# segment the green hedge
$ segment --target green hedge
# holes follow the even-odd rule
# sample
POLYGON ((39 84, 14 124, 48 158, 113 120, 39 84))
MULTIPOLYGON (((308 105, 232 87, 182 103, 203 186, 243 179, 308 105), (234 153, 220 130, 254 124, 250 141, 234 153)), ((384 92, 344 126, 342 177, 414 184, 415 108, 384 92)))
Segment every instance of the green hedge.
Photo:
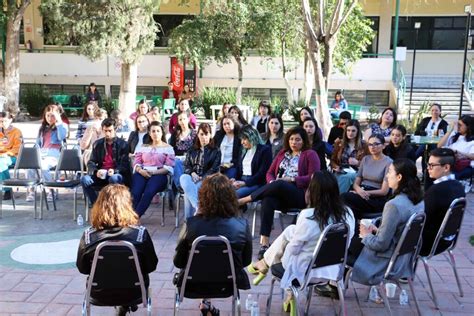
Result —
POLYGON ((20 103, 22 107, 26 108, 27 112, 32 116, 37 117, 41 117, 44 107, 49 104, 52 104, 52 98, 48 94, 40 85, 28 85, 22 92, 20 96, 20 103))

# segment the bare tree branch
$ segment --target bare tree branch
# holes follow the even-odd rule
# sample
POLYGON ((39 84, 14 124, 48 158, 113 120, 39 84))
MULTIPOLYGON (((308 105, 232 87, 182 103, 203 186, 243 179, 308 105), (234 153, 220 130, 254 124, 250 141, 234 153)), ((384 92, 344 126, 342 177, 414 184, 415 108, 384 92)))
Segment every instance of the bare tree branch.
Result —
POLYGON ((337 26, 337 27, 331 35, 335 35, 339 30, 343 24, 344 24, 348 17, 351 13, 357 4, 358 2, 358 0, 353 0, 350 5, 346 12, 345 13, 342 19, 340 20, 338 25, 337 26))
POLYGON ((318 36, 315 32, 314 29, 313 24, 309 2, 308 0, 302 0, 303 12, 303 14, 305 18, 305 22, 308 28, 308 30, 313 41, 316 42, 318 41, 318 36))

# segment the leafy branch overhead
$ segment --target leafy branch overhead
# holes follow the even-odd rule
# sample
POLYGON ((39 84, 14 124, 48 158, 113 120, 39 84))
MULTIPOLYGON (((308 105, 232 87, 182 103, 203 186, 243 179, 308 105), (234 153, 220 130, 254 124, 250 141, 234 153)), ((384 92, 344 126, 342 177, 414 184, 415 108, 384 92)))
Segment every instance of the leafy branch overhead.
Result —
POLYGON ((41 11, 50 29, 47 40, 58 45, 78 45, 77 52, 95 61, 101 59, 107 55, 111 55, 120 58, 123 63, 133 64, 139 61, 141 57, 153 49, 158 29, 153 19, 153 14, 156 10, 156 1, 150 0, 133 1, 129 0, 46 0, 41 3, 41 11))

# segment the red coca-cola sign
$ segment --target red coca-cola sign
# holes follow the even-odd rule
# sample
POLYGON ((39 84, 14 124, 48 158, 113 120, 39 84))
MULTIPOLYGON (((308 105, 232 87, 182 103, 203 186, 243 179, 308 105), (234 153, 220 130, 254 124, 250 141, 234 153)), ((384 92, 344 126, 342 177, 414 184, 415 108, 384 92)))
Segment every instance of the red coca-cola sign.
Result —
POLYGON ((174 86, 174 90, 178 92, 178 94, 180 94, 184 88, 184 67, 183 65, 179 63, 178 59, 175 57, 171 57, 171 81, 173 82, 174 86))

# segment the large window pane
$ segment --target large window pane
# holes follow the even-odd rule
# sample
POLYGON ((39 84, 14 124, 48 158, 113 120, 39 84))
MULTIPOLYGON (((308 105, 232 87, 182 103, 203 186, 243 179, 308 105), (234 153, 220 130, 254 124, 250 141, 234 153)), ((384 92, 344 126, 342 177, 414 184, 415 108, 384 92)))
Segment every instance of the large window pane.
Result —
POLYGON ((435 30, 433 33, 433 39, 432 43, 433 49, 441 49, 439 50, 448 49, 464 49, 465 32, 461 32, 456 30, 435 30))

